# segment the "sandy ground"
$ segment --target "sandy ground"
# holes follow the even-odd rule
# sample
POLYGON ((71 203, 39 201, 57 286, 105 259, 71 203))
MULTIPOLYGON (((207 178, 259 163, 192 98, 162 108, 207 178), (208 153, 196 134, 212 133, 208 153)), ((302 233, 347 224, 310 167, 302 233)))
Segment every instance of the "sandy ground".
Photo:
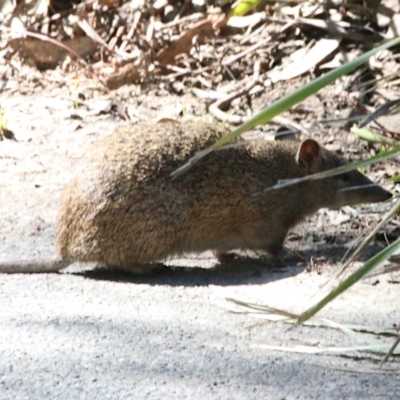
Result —
MULTIPOLYGON (((336 267, 328 261, 320 271, 307 272, 304 266, 287 264, 284 269, 269 268, 268 262, 245 259, 228 268, 167 272, 156 276, 138 277, 107 273, 65 271, 60 274, 16 275, 0 275, 0 399, 247 399, 398 399, 400 391, 399 359, 389 360, 385 372, 377 369, 382 356, 371 353, 354 353, 330 355, 306 355, 262 349, 262 344, 288 345, 343 346, 357 343, 341 333, 320 328, 300 327, 290 328, 282 324, 270 324, 247 329, 258 320, 246 315, 229 313, 225 297, 232 297, 301 312, 321 295, 315 295, 336 267)), ((101 114, 87 110, 73 110, 70 99, 60 90, 24 96, 8 91, 0 93, 0 105, 18 141, 6 140, 0 142, 0 199, 2 218, 0 226, 0 259, 31 258, 55 253, 55 221, 60 191, 71 175, 73 164, 82 157, 88 145, 124 123, 115 121, 110 114, 101 114)), ((343 323, 389 326, 400 321, 398 275, 393 274, 359 283, 318 315, 343 323)), ((180 265, 211 266, 216 262, 210 253, 178 261, 180 265)), ((314 255, 325 255, 323 245, 314 255)))

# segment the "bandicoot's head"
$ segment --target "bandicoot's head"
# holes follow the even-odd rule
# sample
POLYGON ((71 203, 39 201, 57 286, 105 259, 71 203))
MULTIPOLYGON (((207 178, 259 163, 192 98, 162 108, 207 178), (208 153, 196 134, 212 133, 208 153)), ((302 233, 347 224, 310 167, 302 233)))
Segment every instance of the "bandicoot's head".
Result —
MULTIPOLYGON (((339 175, 314 181, 314 185, 317 189, 319 193, 315 193, 319 208, 326 207, 336 209, 346 205, 354 205, 362 203, 371 203, 383 201, 392 197, 392 194, 370 180, 362 174, 357 171, 351 171, 339 175)), ((296 160, 299 165, 306 170, 306 175, 324 171, 338 167, 345 164, 345 160, 333 153, 323 148, 313 139, 306 139, 300 145, 297 152, 296 160)))

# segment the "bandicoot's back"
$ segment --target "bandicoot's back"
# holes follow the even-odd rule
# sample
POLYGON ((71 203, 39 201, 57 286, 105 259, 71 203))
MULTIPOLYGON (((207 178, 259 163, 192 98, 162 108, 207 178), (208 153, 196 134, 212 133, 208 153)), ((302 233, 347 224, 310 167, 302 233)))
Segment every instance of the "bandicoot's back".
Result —
POLYGON ((211 153, 185 174, 175 180, 171 180, 170 174, 196 152, 212 144, 228 132, 222 126, 193 121, 179 124, 137 125, 127 130, 114 133, 96 146, 74 178, 67 186, 63 195, 58 228, 58 245, 61 256, 81 261, 91 261, 133 271, 140 265, 162 260, 172 255, 187 252, 197 252, 210 249, 221 253, 234 249, 264 250, 274 255, 279 255, 288 230, 307 216, 322 207, 338 208, 344 205, 381 201, 390 198, 391 194, 355 171, 327 179, 305 182, 278 190, 264 191, 281 180, 304 176, 343 164, 343 159, 322 148, 314 140, 308 139, 301 143, 294 141, 266 141, 244 142, 238 139, 237 146, 211 153))

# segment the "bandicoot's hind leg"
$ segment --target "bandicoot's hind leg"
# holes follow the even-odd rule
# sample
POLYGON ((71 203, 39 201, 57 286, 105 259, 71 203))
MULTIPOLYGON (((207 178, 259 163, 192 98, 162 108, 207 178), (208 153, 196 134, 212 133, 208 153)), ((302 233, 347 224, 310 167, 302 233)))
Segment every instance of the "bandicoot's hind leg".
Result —
POLYGON ((0 273, 43 273, 58 272, 68 266, 74 261, 68 258, 61 258, 57 256, 49 258, 45 259, 31 260, 24 260, 10 261, 0 262, 0 273))

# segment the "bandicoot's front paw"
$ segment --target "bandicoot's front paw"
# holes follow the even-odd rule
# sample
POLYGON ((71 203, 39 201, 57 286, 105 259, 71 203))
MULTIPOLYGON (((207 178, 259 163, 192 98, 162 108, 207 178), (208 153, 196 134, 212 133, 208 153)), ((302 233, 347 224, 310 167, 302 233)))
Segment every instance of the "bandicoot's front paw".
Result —
POLYGON ((213 251, 214 256, 218 259, 218 261, 222 263, 227 262, 233 261, 234 260, 239 259, 243 257, 242 255, 234 251, 224 252, 216 250, 213 251))

